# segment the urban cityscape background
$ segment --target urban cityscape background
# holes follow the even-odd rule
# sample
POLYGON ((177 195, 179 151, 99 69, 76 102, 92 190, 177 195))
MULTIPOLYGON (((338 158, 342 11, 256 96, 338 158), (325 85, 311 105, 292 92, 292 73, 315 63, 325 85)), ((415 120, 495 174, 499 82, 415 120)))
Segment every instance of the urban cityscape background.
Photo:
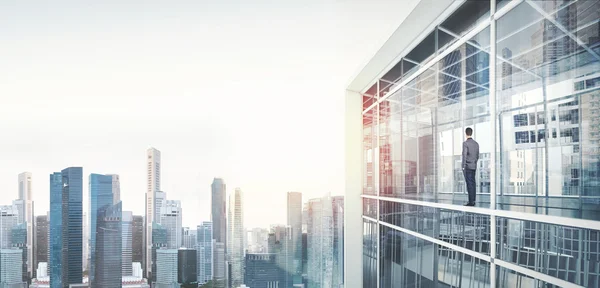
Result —
POLYGON ((122 209, 120 178, 117 174, 88 174, 89 187, 83 187, 84 167, 69 167, 47 175, 50 206, 47 214, 34 217, 35 202, 32 198, 32 173, 24 172, 18 175, 18 198, 0 207, 0 277, 0 286, 7 287, 256 287, 342 287, 344 279, 344 197, 327 194, 320 198, 304 199, 301 192, 287 192, 287 203, 265 202, 265 210, 271 205, 286 205, 287 223, 274 223, 268 228, 250 228, 244 225, 244 194, 241 188, 228 189, 225 179, 215 178, 205 191, 211 194, 211 217, 193 227, 182 227, 184 214, 180 200, 169 199, 169 194, 161 190, 162 152, 154 148, 149 148, 146 155, 147 189, 144 200, 146 204, 145 215, 137 215, 122 209), (89 210, 83 210, 83 197, 89 197, 89 210))

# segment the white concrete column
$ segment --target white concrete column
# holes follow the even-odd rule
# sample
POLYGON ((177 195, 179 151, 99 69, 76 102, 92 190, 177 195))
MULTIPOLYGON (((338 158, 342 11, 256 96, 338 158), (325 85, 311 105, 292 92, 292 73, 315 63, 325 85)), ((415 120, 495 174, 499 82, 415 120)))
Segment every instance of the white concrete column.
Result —
POLYGON ((362 258, 362 201, 361 197, 362 187, 363 152, 362 154, 362 97, 358 92, 346 91, 345 100, 345 194, 344 204, 345 206, 344 221, 344 279, 345 287, 362 287, 362 267, 363 263, 362 258))

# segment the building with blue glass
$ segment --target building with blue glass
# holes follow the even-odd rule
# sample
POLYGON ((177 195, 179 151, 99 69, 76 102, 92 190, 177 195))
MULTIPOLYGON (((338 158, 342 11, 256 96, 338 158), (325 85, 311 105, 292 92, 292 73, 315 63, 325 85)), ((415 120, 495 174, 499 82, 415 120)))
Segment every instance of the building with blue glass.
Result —
POLYGON ((95 247, 96 252, 95 257, 95 276, 90 287, 120 287, 122 280, 122 242, 121 238, 122 234, 122 202, 119 201, 118 203, 109 205, 106 209, 99 211, 97 215, 97 225, 95 247))
POLYGON ((94 283, 96 266, 96 245, 97 233, 103 228, 98 225, 98 221, 102 220, 100 216, 109 208, 113 206, 113 197, 112 176, 110 175, 90 174, 89 179, 89 203, 90 207, 89 216, 89 227, 90 231, 89 242, 89 279, 90 283, 94 283))
POLYGON ((81 167, 71 167, 63 170, 59 173, 50 174, 50 283, 51 288, 67 287, 71 284, 77 284, 82 282, 82 214, 83 172, 81 167))
POLYGON ((486 1, 410 0, 398 15, 403 21, 386 43, 352 80, 346 91, 346 184, 345 211, 363 211, 344 214, 345 282, 372 287, 600 287, 600 172, 600 1, 528 0, 522 1, 492 0, 486 1), (480 148, 476 174, 476 206, 466 208, 467 196, 461 161, 466 128, 471 128, 480 148))
POLYGON ((205 221, 199 226, 197 226, 197 242, 196 246, 198 261, 197 259, 198 265, 198 283, 203 284, 213 279, 213 243, 212 222, 205 221))

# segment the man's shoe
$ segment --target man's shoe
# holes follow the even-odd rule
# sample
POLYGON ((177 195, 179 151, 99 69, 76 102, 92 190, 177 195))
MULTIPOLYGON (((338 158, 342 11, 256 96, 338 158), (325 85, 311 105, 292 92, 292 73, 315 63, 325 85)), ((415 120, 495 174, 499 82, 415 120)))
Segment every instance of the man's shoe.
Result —
POLYGON ((464 205, 465 206, 471 206, 469 207, 475 206, 475 203, 469 202, 464 205))

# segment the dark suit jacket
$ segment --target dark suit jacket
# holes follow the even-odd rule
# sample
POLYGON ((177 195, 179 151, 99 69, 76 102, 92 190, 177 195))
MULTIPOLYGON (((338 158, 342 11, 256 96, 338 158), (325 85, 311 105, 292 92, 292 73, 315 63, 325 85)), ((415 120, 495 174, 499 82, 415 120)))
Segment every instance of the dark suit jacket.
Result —
POLYGON ((477 170, 477 164, 479 157, 479 146, 477 142, 471 138, 469 138, 463 142, 462 155, 462 168, 466 169, 477 170))

